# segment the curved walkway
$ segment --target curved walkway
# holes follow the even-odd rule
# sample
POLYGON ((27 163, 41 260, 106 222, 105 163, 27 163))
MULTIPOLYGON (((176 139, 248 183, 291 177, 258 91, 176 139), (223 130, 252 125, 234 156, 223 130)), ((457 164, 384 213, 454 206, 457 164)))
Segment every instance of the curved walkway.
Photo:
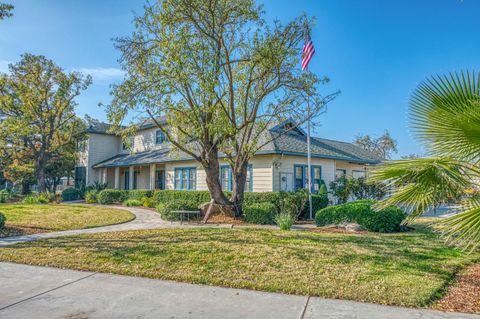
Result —
MULTIPOLYGON (((137 207, 111 206, 101 206, 108 208, 123 209, 133 213, 136 217, 134 220, 124 223, 98 227, 54 232, 0 238, 0 247, 19 243, 51 238, 74 235, 98 233, 119 231, 138 230, 142 230, 164 228, 233 228, 251 228, 278 229, 278 227, 273 225, 243 225, 221 224, 183 224, 179 222, 171 222, 163 220, 158 213, 151 210, 137 207)), ((291 230, 303 230, 316 227, 313 225, 305 225, 294 225, 291 230)))
POLYGON ((136 217, 135 219, 129 222, 92 228, 43 233, 28 235, 10 237, 0 238, 0 247, 23 242, 27 242, 42 239, 73 235, 84 234, 98 233, 116 231, 136 230, 157 228, 178 227, 178 225, 162 220, 158 213, 146 209, 131 207, 105 206, 108 208, 123 209, 133 213, 136 217))

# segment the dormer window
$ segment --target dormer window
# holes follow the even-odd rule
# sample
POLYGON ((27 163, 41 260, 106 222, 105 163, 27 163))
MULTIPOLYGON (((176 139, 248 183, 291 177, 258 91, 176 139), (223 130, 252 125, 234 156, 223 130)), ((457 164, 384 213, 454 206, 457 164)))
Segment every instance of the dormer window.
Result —
POLYGON ((165 135, 161 130, 157 130, 156 132, 156 136, 155 140, 157 145, 159 145, 165 143, 167 139, 165 135))

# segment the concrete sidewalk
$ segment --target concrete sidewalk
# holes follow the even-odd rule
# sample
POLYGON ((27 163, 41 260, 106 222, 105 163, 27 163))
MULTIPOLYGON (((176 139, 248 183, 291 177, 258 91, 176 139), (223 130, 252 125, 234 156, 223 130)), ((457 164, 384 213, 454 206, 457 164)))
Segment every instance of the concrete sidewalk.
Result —
POLYGON ((390 319, 419 318, 425 319, 480 318, 480 316, 384 306, 347 301, 298 296, 180 283, 150 279, 57 269, 8 263, 0 263, 0 319, 41 318, 224 318, 250 318, 254 319, 281 318, 373 319, 386 318, 390 319))

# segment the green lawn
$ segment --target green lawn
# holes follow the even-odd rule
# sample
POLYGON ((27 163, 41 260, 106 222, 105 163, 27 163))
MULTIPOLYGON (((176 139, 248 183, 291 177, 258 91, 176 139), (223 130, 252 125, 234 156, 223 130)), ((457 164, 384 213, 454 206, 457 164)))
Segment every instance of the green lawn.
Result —
POLYGON ((432 233, 421 229, 407 233, 380 235, 301 232, 287 232, 258 229, 165 229, 108 233, 51 239, 0 248, 0 260, 22 263, 43 265, 173 280, 195 283, 337 298, 396 305, 422 307, 439 298, 458 270, 467 264, 477 260, 480 255, 474 254, 470 255, 446 246, 432 233))
POLYGON ((135 216, 131 213, 124 210, 98 207, 87 205, 72 205, 50 204, 39 205, 23 204, 0 204, 0 212, 5 215, 7 228, 17 228, 29 230, 26 232, 48 232, 75 229, 89 228, 125 222, 134 219, 135 216))

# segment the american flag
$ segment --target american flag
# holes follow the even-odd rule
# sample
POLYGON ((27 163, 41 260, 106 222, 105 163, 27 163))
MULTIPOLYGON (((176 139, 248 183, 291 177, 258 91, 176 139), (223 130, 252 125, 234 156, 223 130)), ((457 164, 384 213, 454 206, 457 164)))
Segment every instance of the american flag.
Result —
POLYGON ((302 65, 301 63, 302 70, 303 70, 307 69, 309 63, 313 56, 315 52, 315 51, 312 40, 311 40, 310 36, 308 36, 304 45, 302 53, 302 65))

